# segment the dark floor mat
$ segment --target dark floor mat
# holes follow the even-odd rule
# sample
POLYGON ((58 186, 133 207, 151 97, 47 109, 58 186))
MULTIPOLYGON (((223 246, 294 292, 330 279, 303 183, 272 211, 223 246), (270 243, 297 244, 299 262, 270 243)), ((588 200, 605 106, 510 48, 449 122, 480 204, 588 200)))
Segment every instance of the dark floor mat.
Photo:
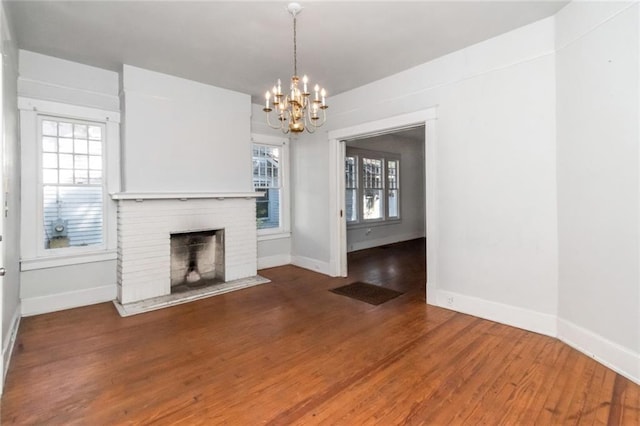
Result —
POLYGON ((374 305, 379 305, 403 294, 403 293, 387 288, 362 282, 354 282, 354 283, 329 290, 334 293, 352 298, 374 305))

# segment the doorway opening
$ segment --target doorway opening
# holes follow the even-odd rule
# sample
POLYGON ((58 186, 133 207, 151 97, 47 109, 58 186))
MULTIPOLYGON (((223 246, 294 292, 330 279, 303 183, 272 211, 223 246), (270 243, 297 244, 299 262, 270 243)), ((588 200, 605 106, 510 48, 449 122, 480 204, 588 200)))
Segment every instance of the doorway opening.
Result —
POLYGON ((425 125, 418 125, 407 129, 397 130, 387 133, 345 140, 345 216, 347 224, 346 241, 347 253, 425 237, 426 216, 425 185, 425 125))
MULTIPOLYGON (((436 106, 425 110, 366 123, 329 132, 330 152, 330 187, 332 191, 329 208, 331 214, 330 227, 330 269, 332 275, 346 277, 348 270, 348 243, 347 214, 351 213, 350 219, 354 219, 353 212, 347 210, 347 170, 345 166, 348 144, 359 144, 358 141, 407 132, 422 132, 422 154, 424 159, 421 164, 423 184, 422 199, 423 208, 421 215, 426 236, 426 247, 427 277, 425 277, 425 286, 434 289, 437 281, 437 222, 436 169, 435 165, 436 151, 436 134, 435 129, 436 115, 436 106)), ((384 213, 389 215, 389 193, 382 188, 371 187, 367 189, 383 189, 373 193, 352 196, 352 202, 362 209, 370 207, 368 219, 384 213), (376 194, 381 201, 376 205, 376 194), (383 197, 387 197, 385 206, 383 197), (369 199, 373 204, 366 204, 369 199)), ((373 234, 373 227, 367 226, 363 215, 364 224, 362 228, 364 233, 370 228, 369 235, 373 234)), ((352 252, 358 246, 356 240, 349 239, 353 242, 352 252)), ((378 166, 382 167, 382 163, 374 163, 373 170, 378 166)), ((388 172, 387 177, 381 172, 380 179, 388 179, 388 172)), ((427 303, 432 302, 427 291, 427 303)), ((384 240, 377 240, 384 247, 384 240)), ((399 209, 404 208, 399 203, 399 209)))

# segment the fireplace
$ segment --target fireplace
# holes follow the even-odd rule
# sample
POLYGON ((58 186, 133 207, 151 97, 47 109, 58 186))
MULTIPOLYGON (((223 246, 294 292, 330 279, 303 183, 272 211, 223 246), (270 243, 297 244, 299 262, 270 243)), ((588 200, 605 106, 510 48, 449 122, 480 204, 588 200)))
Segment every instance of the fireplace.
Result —
POLYGON ((123 305, 169 299, 191 300, 193 293, 202 290, 220 293, 264 282, 264 278, 257 276, 257 246, 254 198, 261 194, 253 193, 119 193, 110 195, 118 202, 118 304, 123 305))
POLYGON ((207 230, 192 232, 170 233, 171 293, 217 284, 225 282, 224 259, 224 229, 207 230))

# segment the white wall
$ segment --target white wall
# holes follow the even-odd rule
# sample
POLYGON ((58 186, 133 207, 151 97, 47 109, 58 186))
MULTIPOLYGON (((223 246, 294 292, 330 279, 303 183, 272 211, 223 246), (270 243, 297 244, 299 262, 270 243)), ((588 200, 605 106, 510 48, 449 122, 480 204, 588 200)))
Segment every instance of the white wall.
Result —
POLYGON ((130 66, 124 65, 123 72, 124 120, 122 144, 123 192, 245 192, 252 191, 250 127, 251 103, 248 95, 130 66))
POLYGON ((20 49, 20 66, 19 95, 23 96, 75 105, 98 108, 111 111, 119 111, 119 81, 117 73, 64 60, 20 49))
POLYGON ((640 9, 637 3, 631 7, 626 3, 587 3, 577 2, 569 5, 559 12, 556 18, 557 80, 557 124, 559 268, 559 334, 561 338, 589 353, 640 382, 640 225, 639 191, 640 95, 640 9))
MULTIPOLYGON (((554 19, 548 18, 387 78, 331 98, 327 130, 341 129, 363 123, 438 106, 437 135, 437 206, 427 206, 427 214, 438 215, 438 276, 429 291, 438 293, 440 302, 447 301, 450 307, 551 334, 555 333, 555 314, 557 307, 557 244, 555 154, 555 86, 554 19), (514 320, 512 310, 517 311, 518 318, 514 320)), ((293 254, 326 262, 329 257, 328 213, 319 206, 329 205, 327 135, 323 131, 293 145, 294 170, 296 174, 293 254)))
MULTIPOLYGON (((6 270, 6 274, 3 280, 2 291, 1 341, 2 361, 0 379, 8 366, 13 343, 20 316, 20 309, 19 288, 20 284, 19 267, 20 221, 20 167, 18 127, 17 95, 18 55, 15 41, 5 15, 3 6, 0 4, 0 31, 2 39, 2 45, 1 49, 3 57, 2 64, 2 132, 3 166, 2 170, 6 204, 8 209, 4 218, 2 231, 4 254, 2 265, 6 270)), ((2 388, 2 383, 0 383, 0 395, 2 388)))
POLYGON ((418 238, 425 236, 425 173, 424 141, 411 140, 390 134, 349 142, 347 144, 347 153, 350 147, 374 151, 398 154, 400 158, 400 222, 377 224, 360 224, 348 227, 347 232, 347 251, 353 251, 418 238))
MULTIPOLYGON (((109 208, 113 214, 106 218, 108 223, 107 238, 112 250, 88 263, 77 263, 78 259, 70 258, 54 261, 39 259, 36 247, 40 242, 35 231, 37 220, 37 202, 35 187, 37 183, 35 122, 36 110, 22 110, 21 131, 22 192, 21 255, 22 265, 20 293, 22 301, 22 315, 30 315, 111 300, 116 297, 116 257, 115 248, 116 238, 114 202, 109 200, 109 208)), ((82 113, 88 110, 112 111, 112 116, 118 116, 119 102, 118 94, 119 80, 117 73, 27 51, 19 50, 20 63, 18 85, 18 94, 21 98, 49 102, 53 105, 63 105, 72 113, 82 113)), ((119 147, 111 144, 113 133, 117 138, 118 128, 117 123, 110 123, 107 129, 108 146, 106 155, 117 158, 109 158, 111 174, 108 179, 108 191, 119 191, 118 160, 117 155, 119 147)))

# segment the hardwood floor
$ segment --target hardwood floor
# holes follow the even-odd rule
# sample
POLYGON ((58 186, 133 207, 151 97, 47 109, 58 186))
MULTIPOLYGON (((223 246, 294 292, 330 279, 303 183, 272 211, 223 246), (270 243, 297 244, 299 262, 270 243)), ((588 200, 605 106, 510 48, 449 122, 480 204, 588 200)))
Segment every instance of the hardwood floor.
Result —
POLYGON ((555 339, 424 304, 424 239, 350 254, 350 278, 332 278, 291 266, 260 271, 273 283, 132 317, 120 318, 110 303, 27 318, 22 321, 2 400, 1 424, 94 425, 133 424, 223 424, 236 425, 343 424, 432 424, 436 425, 477 424, 640 424, 640 387, 555 339), (335 294, 327 290, 357 280, 383 284, 406 294, 376 307, 335 294))

